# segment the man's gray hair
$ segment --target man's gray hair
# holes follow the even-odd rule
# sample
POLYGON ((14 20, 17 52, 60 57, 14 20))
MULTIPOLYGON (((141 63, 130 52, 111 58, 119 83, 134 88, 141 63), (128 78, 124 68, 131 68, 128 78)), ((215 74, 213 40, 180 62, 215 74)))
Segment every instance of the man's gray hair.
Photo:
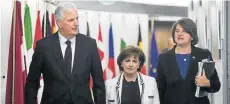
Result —
POLYGON ((63 19, 64 15, 64 12, 69 9, 77 9, 74 3, 68 2, 62 2, 58 4, 56 9, 55 10, 55 15, 56 21, 61 20, 59 19, 63 19))

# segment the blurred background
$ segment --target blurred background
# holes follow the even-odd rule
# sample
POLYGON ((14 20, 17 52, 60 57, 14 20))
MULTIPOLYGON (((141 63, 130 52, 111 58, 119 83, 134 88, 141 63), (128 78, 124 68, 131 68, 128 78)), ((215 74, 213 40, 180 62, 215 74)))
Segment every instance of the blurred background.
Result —
MULTIPOLYGON (((221 87, 220 91, 214 94, 209 94, 211 104, 230 104, 230 83, 229 76, 230 72, 228 71, 230 63, 229 58, 230 47, 229 43, 230 37, 230 1, 222 0, 16 0, 19 4, 21 8, 17 8, 17 10, 21 11, 21 17, 23 33, 27 33, 24 26, 28 26, 32 30, 26 35, 22 35, 22 43, 21 47, 23 60, 23 73, 29 72, 29 67, 33 52, 33 46, 36 41, 46 36, 43 34, 49 32, 55 33, 58 29, 54 20, 54 11, 58 3, 63 2, 73 2, 79 10, 79 32, 97 40, 98 51, 101 51, 101 59, 103 71, 108 73, 106 79, 110 79, 112 74, 111 69, 116 69, 115 75, 119 75, 119 70, 116 64, 116 58, 124 46, 132 45, 141 47, 147 57, 147 60, 141 72, 150 76, 155 77, 156 65, 158 57, 165 49, 170 47, 170 38, 172 37, 171 28, 174 22, 183 17, 188 17, 194 20, 197 25, 199 38, 198 47, 207 48, 211 51, 213 57, 216 62, 216 67, 221 83, 221 87), (115 67, 110 67, 109 63, 109 59, 114 60, 115 67)), ((1 0, 1 46, 1 104, 5 104, 5 97, 7 77, 10 38, 13 16, 14 18, 13 11, 16 5, 15 0, 1 0)), ((43 81, 41 77, 41 85, 38 97, 41 98, 43 87, 43 81)))

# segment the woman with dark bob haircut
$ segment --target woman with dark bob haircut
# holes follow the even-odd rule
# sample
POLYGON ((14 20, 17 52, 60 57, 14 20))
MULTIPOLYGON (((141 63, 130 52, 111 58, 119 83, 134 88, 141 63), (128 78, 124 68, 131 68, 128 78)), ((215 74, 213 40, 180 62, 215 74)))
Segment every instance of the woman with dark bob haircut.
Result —
POLYGON ((132 46, 128 46, 120 53, 117 59, 117 63, 120 69, 121 73, 120 75, 112 79, 107 80, 106 83, 106 104, 160 104, 159 99, 158 91, 155 79, 152 77, 147 76, 140 73, 142 67, 145 61, 145 56, 143 52, 139 48, 132 46))
POLYGON ((208 97, 207 98, 208 93, 214 93, 220 90, 220 83, 218 75, 215 68, 213 75, 207 76, 204 71, 201 76, 197 76, 198 70, 198 62, 200 62, 204 59, 213 60, 211 53, 208 49, 204 49, 193 46, 198 43, 197 28, 195 23, 191 19, 187 18, 183 18, 174 23, 172 30, 172 37, 176 45, 172 49, 167 52, 161 54, 158 59, 157 70, 157 77, 156 77, 161 104, 210 104, 208 97), (196 88, 198 85, 201 89, 199 90, 205 94, 198 96, 200 97, 195 97, 196 88))

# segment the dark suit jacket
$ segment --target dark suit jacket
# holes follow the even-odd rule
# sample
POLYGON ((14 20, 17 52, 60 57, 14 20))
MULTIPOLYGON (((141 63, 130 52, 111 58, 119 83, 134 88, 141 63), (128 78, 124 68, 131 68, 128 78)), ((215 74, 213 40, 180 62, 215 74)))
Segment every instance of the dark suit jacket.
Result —
POLYGON ((93 82, 93 91, 95 104, 105 104, 105 86, 103 78, 103 74, 100 60, 97 48, 96 41, 80 33, 76 35, 76 41, 74 61, 72 72, 65 70, 63 66, 63 58, 62 54, 59 40, 58 33, 54 34, 44 38, 37 42, 37 45, 31 63, 30 68, 25 87, 25 104, 36 104, 36 97, 38 92, 41 72, 43 74, 44 86, 43 94, 41 104, 66 104, 68 99, 72 99, 74 104, 92 104, 92 100, 91 93, 89 86, 90 74, 92 75, 93 82))
MULTIPOLYGON (((158 86, 161 104, 210 104, 207 96, 199 98, 195 97, 196 88, 195 81, 195 76, 197 75, 198 69, 198 62, 201 62, 202 59, 207 59, 210 57, 212 61, 212 59, 210 51, 206 49, 203 49, 192 46, 192 49, 191 56, 187 73, 186 77, 184 80, 181 76, 179 66, 178 66, 175 54, 175 47, 167 52, 161 54, 159 57, 157 68, 157 76, 156 78, 158 86)), ((220 88, 220 83, 216 70, 215 70, 214 74, 209 78, 210 82, 210 86, 209 88, 205 87, 202 87, 201 90, 205 90, 208 92, 212 93, 217 92, 220 88)))

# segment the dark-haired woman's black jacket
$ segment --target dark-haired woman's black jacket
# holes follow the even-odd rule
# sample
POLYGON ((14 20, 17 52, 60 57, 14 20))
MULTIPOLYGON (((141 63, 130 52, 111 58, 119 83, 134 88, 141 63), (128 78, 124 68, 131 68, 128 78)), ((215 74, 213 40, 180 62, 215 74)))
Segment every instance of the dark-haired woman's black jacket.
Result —
MULTIPOLYGON (((198 48, 194 46, 192 46, 192 51, 190 56, 190 60, 186 77, 183 79, 180 73, 180 71, 179 67, 177 63, 175 52, 175 47, 167 52, 163 53, 159 56, 157 68, 157 77, 156 77, 160 98, 160 100, 161 104, 210 104, 208 97, 206 96, 198 98, 195 97, 196 88, 195 81, 195 76, 197 75, 198 69, 198 62, 201 62, 203 58, 204 59, 210 58, 212 60, 211 54, 209 50, 205 49, 198 48)), ((208 92, 213 93, 219 91, 220 87, 220 82, 215 68, 214 74, 209 78, 210 82, 210 87, 208 88, 206 87, 202 87, 201 90, 204 90, 208 92)))

